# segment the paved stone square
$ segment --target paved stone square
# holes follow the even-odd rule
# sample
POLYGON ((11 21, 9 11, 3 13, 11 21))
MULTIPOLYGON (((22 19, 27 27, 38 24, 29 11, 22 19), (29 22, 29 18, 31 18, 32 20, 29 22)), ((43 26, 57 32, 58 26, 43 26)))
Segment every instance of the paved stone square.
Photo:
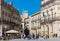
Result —
POLYGON ((52 38, 48 39, 38 39, 32 40, 34 39, 29 40, 25 39, 19 39, 7 40, 0 40, 1 41, 60 41, 60 38, 52 38))

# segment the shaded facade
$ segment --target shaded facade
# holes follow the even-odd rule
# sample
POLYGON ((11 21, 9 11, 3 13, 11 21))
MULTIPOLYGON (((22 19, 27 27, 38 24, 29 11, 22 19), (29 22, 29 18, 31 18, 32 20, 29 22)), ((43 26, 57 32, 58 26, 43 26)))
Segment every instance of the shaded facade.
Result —
POLYGON ((0 0, 0 24, 1 32, 1 36, 6 36, 6 31, 14 29, 12 30, 15 30, 20 31, 21 25, 21 18, 18 10, 12 6, 12 3, 8 4, 5 2, 3 1, 5 0, 0 0))

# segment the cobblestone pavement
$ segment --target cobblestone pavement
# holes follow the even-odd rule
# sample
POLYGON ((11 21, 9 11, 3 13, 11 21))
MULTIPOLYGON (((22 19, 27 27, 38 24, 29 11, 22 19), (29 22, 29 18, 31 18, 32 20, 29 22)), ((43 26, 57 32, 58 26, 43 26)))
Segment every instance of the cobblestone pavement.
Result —
POLYGON ((7 40, 0 40, 1 41, 60 41, 60 38, 52 38, 48 39, 38 39, 32 40, 34 39, 29 40, 25 39, 19 39, 7 40))

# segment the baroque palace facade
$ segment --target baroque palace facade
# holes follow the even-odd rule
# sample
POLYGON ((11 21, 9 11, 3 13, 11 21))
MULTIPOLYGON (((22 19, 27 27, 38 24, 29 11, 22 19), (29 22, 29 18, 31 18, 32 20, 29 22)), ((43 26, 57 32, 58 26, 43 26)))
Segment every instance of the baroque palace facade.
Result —
POLYGON ((41 9, 42 10, 38 12, 25 19, 25 25, 30 29, 31 35, 33 33, 37 34, 35 33, 39 33, 41 35, 39 36, 47 37, 45 36, 54 37, 60 37, 60 17, 59 19, 60 15, 60 0, 42 0, 41 9))
POLYGON ((13 30, 15 30, 20 31, 21 25, 21 18, 18 10, 12 6, 12 5, 11 1, 10 4, 7 4, 4 0, 0 0, 0 36, 6 36, 6 31, 13 30))

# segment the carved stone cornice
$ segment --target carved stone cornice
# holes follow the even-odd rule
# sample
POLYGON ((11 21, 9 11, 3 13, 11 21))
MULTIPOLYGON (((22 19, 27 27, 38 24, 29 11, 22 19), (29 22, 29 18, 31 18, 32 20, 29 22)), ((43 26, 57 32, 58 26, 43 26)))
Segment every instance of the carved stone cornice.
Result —
POLYGON ((44 6, 54 2, 56 0, 51 0, 49 1, 48 1, 45 3, 41 5, 41 7, 45 7, 44 6))

